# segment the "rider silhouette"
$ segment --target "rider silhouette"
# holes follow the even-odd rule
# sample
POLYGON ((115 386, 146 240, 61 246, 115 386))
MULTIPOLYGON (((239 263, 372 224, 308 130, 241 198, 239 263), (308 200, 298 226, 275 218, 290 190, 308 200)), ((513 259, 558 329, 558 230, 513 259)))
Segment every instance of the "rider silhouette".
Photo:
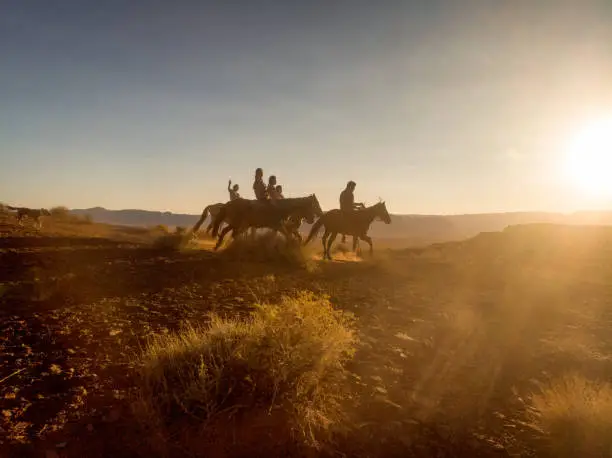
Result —
MULTIPOLYGON (((340 202, 340 210, 348 216, 356 210, 365 208, 364 203, 355 203, 354 192, 356 187, 356 183, 352 180, 347 183, 346 188, 341 192, 339 200, 340 202)), ((346 236, 344 233, 342 236, 342 243, 346 243, 346 236)))
POLYGON ((255 172, 255 180, 253 184, 253 189, 255 194, 256 200, 261 201, 268 201, 268 196, 266 190, 266 186, 263 180, 263 171, 261 168, 257 168, 255 172))
POLYGON ((282 186, 281 185, 277 185, 275 188, 277 198, 280 199, 284 199, 283 190, 282 186))
POLYGON ((276 189, 277 185, 277 180, 275 175, 270 175, 268 185, 266 191, 270 200, 277 200, 280 198, 276 189))
POLYGON ((239 184, 234 184, 233 188, 231 179, 229 181, 227 190, 228 190, 230 197, 230 201, 232 201, 240 198, 240 195, 238 191, 239 189, 239 184))

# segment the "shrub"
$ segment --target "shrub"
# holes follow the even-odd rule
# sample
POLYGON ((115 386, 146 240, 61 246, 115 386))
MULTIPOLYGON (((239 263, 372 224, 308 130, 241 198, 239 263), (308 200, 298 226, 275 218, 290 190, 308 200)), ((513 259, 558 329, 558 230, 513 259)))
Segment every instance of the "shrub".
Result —
POLYGON ((249 415, 263 410, 281 419, 281 428, 274 427, 275 439, 282 435, 282 426, 287 427, 286 439, 312 445, 334 429, 343 425, 341 402, 346 393, 343 389, 345 373, 344 364, 353 355, 356 338, 352 329, 353 319, 351 315, 333 309, 327 297, 320 297, 308 292, 300 292, 294 297, 283 297, 279 305, 259 305, 247 320, 224 319, 212 314, 209 326, 204 328, 188 327, 178 334, 155 337, 144 350, 139 373, 139 399, 135 405, 137 416, 168 438, 181 422, 194 421, 197 426, 209 426, 209 435, 215 429, 212 425, 232 416, 246 419, 244 428, 250 430, 249 415))
POLYGON ((166 234, 170 233, 170 231, 168 227, 166 225, 162 224, 158 224, 152 228, 153 231, 160 232, 164 234, 166 234))
POLYGON ((534 424, 547 436, 553 456, 564 457, 575 457, 608 456, 612 450, 612 384, 590 381, 580 376, 574 375, 566 377, 542 387, 540 392, 531 397, 534 411, 534 424))
POLYGON ((167 232, 163 232, 162 235, 156 238, 153 243, 155 248, 167 250, 177 250, 186 249, 197 245, 191 234, 186 233, 185 228, 177 227, 174 233, 167 232))
POLYGON ((55 219, 68 219, 70 214, 70 213, 68 208, 64 206, 58 206, 51 208, 50 211, 51 216, 55 219))

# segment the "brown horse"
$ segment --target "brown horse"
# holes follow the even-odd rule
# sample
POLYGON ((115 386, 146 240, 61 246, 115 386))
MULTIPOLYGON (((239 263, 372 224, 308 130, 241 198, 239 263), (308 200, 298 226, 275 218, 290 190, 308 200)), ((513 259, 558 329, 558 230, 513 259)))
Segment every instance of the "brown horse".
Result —
POLYGON ((228 232, 232 231, 232 238, 235 238, 249 228, 268 228, 285 235, 287 241, 291 240, 292 230, 288 229, 287 222, 289 218, 294 218, 301 222, 303 218, 311 225, 314 221, 315 217, 323 215, 317 197, 313 194, 307 197, 280 199, 273 202, 261 202, 253 200, 239 199, 229 202, 222 207, 214 220, 213 231, 213 237, 219 237, 215 249, 219 248, 228 232), (219 234, 219 226, 224 221, 228 224, 219 234))
POLYGON ((211 220, 209 224, 206 229, 206 234, 209 234, 213 227, 213 223, 216 216, 219 212, 221 208, 226 204, 224 203, 218 203, 209 205, 204 209, 200 218, 193 228, 192 231, 193 234, 197 233, 197 232, 206 219, 209 214, 211 218, 211 220))
POLYGON ((356 241, 359 239, 366 241, 370 247, 370 254, 373 255, 373 247, 372 240, 367 234, 370 226, 374 219, 378 218, 387 224, 391 224, 391 219, 384 202, 380 202, 363 210, 347 213, 337 209, 331 210, 326 213, 314 224, 304 245, 308 244, 316 235, 323 225, 325 230, 322 240, 324 251, 324 259, 331 259, 331 247, 338 234, 352 235, 354 237, 353 246, 354 250, 356 246, 356 241))

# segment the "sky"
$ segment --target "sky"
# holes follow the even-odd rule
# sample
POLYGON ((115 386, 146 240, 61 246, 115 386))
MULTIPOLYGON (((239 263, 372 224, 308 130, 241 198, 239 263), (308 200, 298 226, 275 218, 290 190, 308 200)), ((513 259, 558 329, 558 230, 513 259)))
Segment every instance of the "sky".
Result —
POLYGON ((263 167, 265 175, 275 174, 287 197, 316 193, 324 210, 338 207, 338 196, 349 179, 357 182, 356 200, 371 204, 383 198, 391 212, 439 214, 539 210, 560 211, 612 207, 612 200, 581 195, 560 172, 563 150, 573 129, 590 119, 612 115, 612 3, 608 0, 439 0, 181 1, 5 0, 0 3, 0 202, 33 207, 63 205, 73 208, 145 209, 198 214, 206 204, 228 200, 227 179, 240 184, 242 195, 251 199, 254 168, 263 167))

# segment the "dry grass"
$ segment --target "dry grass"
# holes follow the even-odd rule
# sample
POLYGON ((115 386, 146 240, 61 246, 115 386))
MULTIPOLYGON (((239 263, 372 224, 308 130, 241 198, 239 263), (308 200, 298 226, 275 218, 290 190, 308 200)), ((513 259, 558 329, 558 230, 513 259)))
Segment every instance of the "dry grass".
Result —
POLYGON ((155 233, 162 233, 153 242, 153 246, 156 248, 166 250, 176 251, 184 249, 195 248, 197 244, 190 234, 187 234, 184 228, 178 226, 173 234, 166 229, 156 228, 152 231, 155 233))
POLYGON ((91 215, 88 214, 84 215, 78 215, 72 214, 68 208, 64 206, 57 206, 50 209, 49 211, 53 220, 61 222, 76 224, 92 224, 93 222, 91 215))
POLYGON ((340 403, 346 394, 343 389, 345 373, 344 363, 353 356, 355 341, 352 316, 334 309, 326 297, 320 297, 308 292, 302 292, 294 297, 283 297, 279 305, 258 305, 248 320, 241 321, 212 315, 209 326, 205 328, 188 327, 179 334, 159 336, 151 341, 144 351, 139 378, 140 395, 136 405, 137 417, 167 440, 178 424, 182 429, 185 423, 205 428, 228 418, 238 418, 263 410, 282 419, 283 424, 274 428, 275 440, 286 427, 290 437, 285 439, 313 445, 328 433, 344 423, 340 403))
POLYGON ((612 386, 608 383, 591 381, 579 375, 568 376, 542 387, 540 393, 533 395, 534 421, 535 425, 548 437, 552 455, 558 457, 607 457, 612 455, 612 386))

